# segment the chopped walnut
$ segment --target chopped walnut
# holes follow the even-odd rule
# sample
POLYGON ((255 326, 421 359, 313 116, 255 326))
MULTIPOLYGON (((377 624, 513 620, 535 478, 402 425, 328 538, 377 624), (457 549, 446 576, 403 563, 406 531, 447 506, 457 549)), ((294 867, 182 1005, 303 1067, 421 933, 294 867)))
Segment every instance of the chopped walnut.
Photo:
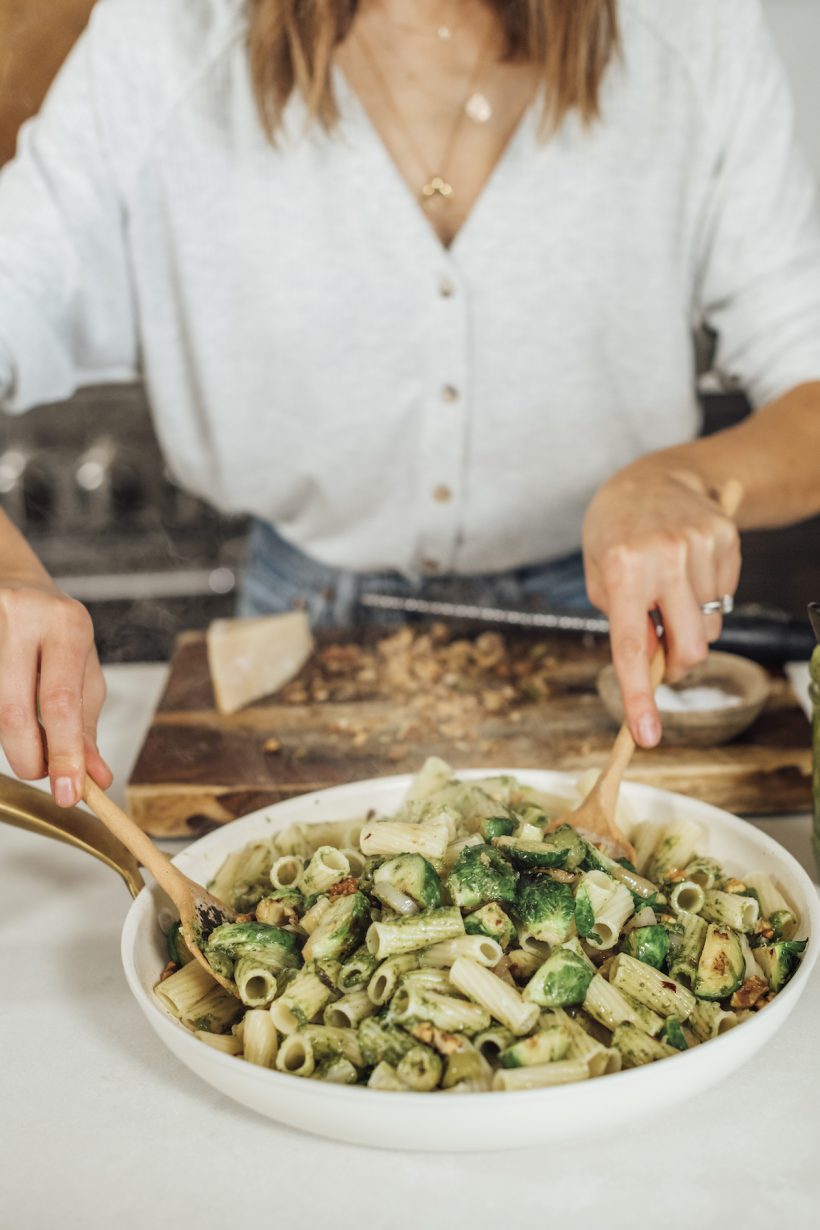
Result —
POLYGON ((436 683, 442 674, 442 669, 439 663, 438 663, 431 658, 414 661, 412 669, 414 677, 427 684, 436 683))
POLYGON ((463 1039, 453 1034, 433 1026, 430 1022, 420 1022, 410 1027, 408 1032, 419 1041, 431 1046, 444 1056, 450 1055, 465 1049, 465 1043, 463 1039))
POLYGON ((349 876, 331 885, 327 891, 328 895, 331 899, 356 893, 358 886, 357 878, 349 876))
POLYGON ((766 940, 770 940, 774 938, 774 931, 768 919, 759 919, 755 926, 755 933, 761 936, 766 940))
POLYGON ((682 869, 676 868, 671 868, 663 877, 663 881, 670 884, 679 883, 686 879, 686 874, 682 869))
POLYGON ((751 976, 745 980, 741 986, 731 997, 730 1004, 732 1008, 741 1009, 754 1007, 762 997, 768 993, 769 987, 766 981, 756 976, 751 976))
MULTIPOLYGON (((327 707, 327 724, 341 744, 360 748, 381 738, 381 746, 393 748, 403 740, 424 741, 431 731, 467 753, 483 746, 495 733, 481 728, 485 722, 521 723, 525 709, 550 695, 552 671, 556 664, 542 647, 492 630, 473 637, 454 637, 451 628, 441 623, 425 630, 407 625, 374 641, 330 643, 318 649, 299 675, 279 693, 281 702, 298 706, 313 702, 327 707), (365 699, 394 706, 395 720, 381 712, 367 724, 336 714, 331 707, 365 699)), ((290 756, 299 759, 299 745, 288 748, 290 756)), ((389 754, 394 761, 402 758, 396 750, 389 754)), ((265 751, 281 750, 272 743, 265 751)))
POLYGON ((485 690, 481 696, 481 702, 485 710, 489 713, 496 713, 502 711, 507 703, 507 698, 501 691, 485 690))
POLYGON ((164 967, 159 979, 160 983, 168 978, 177 971, 178 967, 174 961, 169 960, 164 967))
POLYGON ((747 887, 745 883, 735 878, 731 878, 726 883, 723 891, 734 894, 741 894, 747 892, 747 887))
POLYGON ((344 674, 360 665, 363 653, 362 648, 354 643, 341 644, 335 643, 325 646, 319 653, 319 658, 323 665, 329 672, 344 674))
POLYGON ((491 657, 497 659, 501 657, 505 651, 505 646, 503 638, 499 632, 490 631, 482 634, 477 637, 475 644, 475 648, 477 652, 491 657))
POLYGON ((465 1045, 464 1040, 455 1035, 439 1029, 434 1028, 433 1045, 444 1057, 458 1052, 465 1049, 465 1045))

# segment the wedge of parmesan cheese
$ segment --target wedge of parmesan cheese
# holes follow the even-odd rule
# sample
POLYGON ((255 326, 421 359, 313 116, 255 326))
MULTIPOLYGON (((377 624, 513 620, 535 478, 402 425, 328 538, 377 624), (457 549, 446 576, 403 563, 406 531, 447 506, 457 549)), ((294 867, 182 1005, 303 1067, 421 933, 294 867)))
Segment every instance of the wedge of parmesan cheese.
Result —
POLYGON ((313 651, 314 643, 307 616, 301 611, 258 618, 216 620, 209 626, 206 639, 209 668, 218 710, 224 714, 232 714, 252 701, 276 692, 297 675, 313 651))

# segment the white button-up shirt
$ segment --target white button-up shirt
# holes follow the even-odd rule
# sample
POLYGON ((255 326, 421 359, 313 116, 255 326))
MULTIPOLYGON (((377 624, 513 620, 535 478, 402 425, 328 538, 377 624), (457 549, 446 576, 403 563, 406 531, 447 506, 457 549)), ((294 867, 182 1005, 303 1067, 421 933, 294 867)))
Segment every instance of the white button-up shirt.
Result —
POLYGON ((250 513, 272 522, 286 539, 328 565, 405 572, 485 572, 558 556, 578 546, 583 509, 600 482, 637 456, 690 438, 698 428, 692 335, 704 325, 717 334, 717 364, 760 404, 820 374, 820 247, 809 173, 794 148, 788 90, 756 0, 621 0, 623 52, 605 76, 602 120, 587 131, 573 115, 547 143, 538 140, 536 114, 527 113, 451 249, 444 250, 341 74, 335 76, 343 120, 333 135, 303 130, 303 104, 291 101, 286 135, 274 149, 261 131, 250 86, 241 0, 103 0, 0 184, 0 386, 10 411, 61 398, 82 383, 145 376, 161 444, 179 481, 224 510, 250 513))

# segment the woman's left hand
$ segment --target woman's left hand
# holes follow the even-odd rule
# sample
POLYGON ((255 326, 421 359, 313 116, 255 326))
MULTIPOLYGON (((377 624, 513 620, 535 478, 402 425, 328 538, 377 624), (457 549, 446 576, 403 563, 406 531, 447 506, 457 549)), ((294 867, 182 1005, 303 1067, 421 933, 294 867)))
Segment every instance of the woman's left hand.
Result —
POLYGON ((738 530, 693 472, 670 470, 648 458, 622 470, 601 487, 589 506, 584 522, 583 543, 588 598, 609 617, 613 661, 622 692, 626 717, 637 743, 652 748, 660 739, 661 725, 650 682, 649 663, 655 639, 649 612, 659 609, 663 625, 668 678, 675 682, 706 657, 709 643, 720 635, 721 616, 704 616, 700 605, 734 593, 739 580, 741 560, 738 530))

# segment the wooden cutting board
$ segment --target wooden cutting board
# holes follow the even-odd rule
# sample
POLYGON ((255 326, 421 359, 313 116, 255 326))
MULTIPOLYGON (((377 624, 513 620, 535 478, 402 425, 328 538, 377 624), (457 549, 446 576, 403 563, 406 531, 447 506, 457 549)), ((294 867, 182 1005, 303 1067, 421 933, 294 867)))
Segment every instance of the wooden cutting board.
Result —
MULTIPOLYGON (((486 688, 475 712, 452 716, 459 704, 432 702, 437 689, 420 685, 416 693, 374 687, 367 670, 345 674, 343 661, 329 690, 310 676, 311 663, 293 686, 295 700, 279 694, 228 717, 216 712, 202 633, 185 633, 177 640, 168 681, 126 790, 131 815, 152 836, 191 838, 253 810, 305 792, 364 778, 417 771, 428 755, 439 755, 458 769, 476 767, 545 768, 581 771, 604 763, 616 729, 597 696, 595 678, 610 656, 606 641, 505 634, 506 646, 521 659, 537 653, 549 694, 500 703, 497 686, 486 688)), ((745 734, 731 744, 710 748, 664 747, 634 755, 629 779, 691 795, 738 813, 762 814, 811 808, 810 727, 783 673, 774 672, 772 693, 765 711, 745 734)), ((336 634, 333 644, 354 647, 360 642, 336 634)))

